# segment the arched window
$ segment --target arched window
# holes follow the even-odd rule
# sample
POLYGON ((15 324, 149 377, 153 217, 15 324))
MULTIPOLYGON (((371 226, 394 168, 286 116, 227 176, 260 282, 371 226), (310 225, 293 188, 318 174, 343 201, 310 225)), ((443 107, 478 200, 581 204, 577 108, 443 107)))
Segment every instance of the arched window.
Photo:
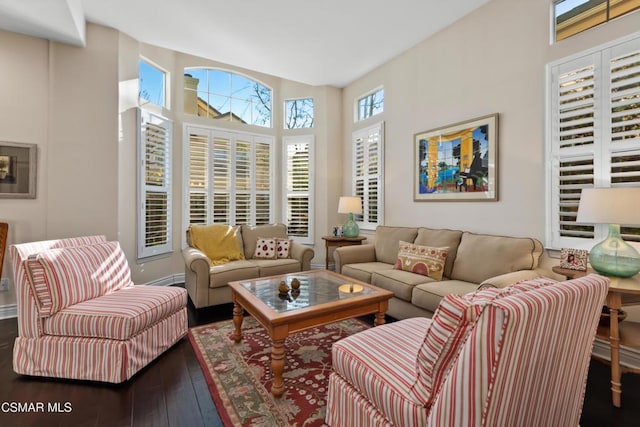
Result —
POLYGON ((271 127, 272 96, 272 90, 258 82, 244 76, 227 71, 201 68, 185 68, 184 76, 185 113, 214 119, 230 121, 265 127, 271 127))

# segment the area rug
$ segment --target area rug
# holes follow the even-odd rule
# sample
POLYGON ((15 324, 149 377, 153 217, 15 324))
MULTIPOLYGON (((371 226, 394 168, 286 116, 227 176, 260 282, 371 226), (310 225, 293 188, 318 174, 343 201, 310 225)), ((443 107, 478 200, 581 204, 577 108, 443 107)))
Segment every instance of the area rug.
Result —
POLYGON ((229 338, 235 327, 231 320, 196 327, 189 330, 189 338, 205 375, 214 403, 224 424, 230 426, 303 426, 307 427, 324 426, 328 380, 331 370, 331 345, 338 340, 368 328, 366 323, 357 319, 351 319, 291 334, 285 341, 286 361, 284 375, 285 392, 281 398, 275 398, 271 393, 271 343, 267 333, 252 317, 245 317, 242 327, 242 342, 236 343, 229 338))

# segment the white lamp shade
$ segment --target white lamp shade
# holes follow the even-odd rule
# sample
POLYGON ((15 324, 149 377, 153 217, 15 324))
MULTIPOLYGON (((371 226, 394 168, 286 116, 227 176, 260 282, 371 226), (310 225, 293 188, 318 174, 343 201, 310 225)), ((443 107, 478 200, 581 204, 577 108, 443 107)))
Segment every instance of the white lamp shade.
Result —
POLYGON ((581 194, 576 222, 585 223, 594 223, 636 225, 640 224, 640 187, 626 187, 622 188, 598 188, 582 189, 581 194))
POLYGON ((362 203, 360 197, 341 196, 339 202, 338 213, 343 214, 347 214, 351 213, 356 214, 362 214, 362 203))

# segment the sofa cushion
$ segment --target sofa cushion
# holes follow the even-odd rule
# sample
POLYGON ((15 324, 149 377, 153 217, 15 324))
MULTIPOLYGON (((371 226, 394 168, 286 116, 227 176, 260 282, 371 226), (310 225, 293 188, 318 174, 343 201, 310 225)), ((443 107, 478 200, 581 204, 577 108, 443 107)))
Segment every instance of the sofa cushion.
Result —
POLYGON ((162 320, 184 308, 187 302, 187 294, 186 289, 172 286, 149 286, 140 285, 129 287, 70 306, 44 320, 43 327, 45 334, 68 337, 77 337, 100 338, 119 340, 126 340, 131 338, 162 320))
POLYGON ((402 241, 400 240, 397 260, 394 266, 394 269, 407 271, 418 274, 430 277, 436 280, 441 280, 448 251, 448 247, 434 247, 418 245, 402 241))
POLYGON ((276 250, 278 259, 284 259, 291 258, 291 246, 294 240, 288 239, 276 239, 276 250))
POLYGON ((279 275, 293 273, 301 271, 301 266, 298 260, 288 258, 290 259, 282 259, 268 260, 254 259, 250 261, 258 267, 259 277, 263 277, 275 275, 279 275))
POLYGON ((218 265, 226 263, 233 260, 239 260, 244 259, 244 255, 241 251, 239 246, 235 228, 229 225, 217 224, 209 225, 191 225, 189 228, 189 233, 193 247, 197 248, 201 251, 209 258, 212 265, 218 265))
POLYGON ((252 259, 272 259, 272 260, 277 258, 277 252, 276 250, 277 246, 276 239, 272 238, 258 238, 256 242, 254 254, 252 259))
POLYGON ((420 284, 434 282, 434 279, 423 275, 395 269, 378 270, 372 274, 371 283, 373 285, 393 292, 395 297, 407 301, 411 301, 413 288, 420 284))
POLYGON ((431 404, 450 367, 455 361, 464 341, 486 305, 495 300, 519 293, 525 292, 555 283, 555 279, 539 278, 504 288, 486 288, 466 295, 446 295, 434 315, 425 336, 424 345, 420 348, 418 359, 423 362, 418 364, 418 382, 415 387, 415 393, 420 394, 424 391, 425 405, 431 404))
POLYGON ((29 284, 35 297, 38 312, 41 317, 49 316, 67 307, 132 285, 130 270, 125 256, 118 242, 106 242, 80 246, 51 249, 29 256, 26 266, 29 284))
POLYGON ((387 416, 392 425, 425 425, 428 412, 424 406, 422 396, 413 393, 418 374, 418 352, 431 320, 423 317, 415 317, 369 329, 337 341, 332 348, 332 363, 334 371, 363 395, 387 416))
POLYGON ((245 259, 253 259, 255 250, 257 239, 261 237, 268 238, 280 238, 284 239, 288 238, 286 225, 282 224, 274 224, 270 225, 251 226, 243 225, 241 226, 242 232, 241 230, 244 246, 245 259))
POLYGON ((393 265, 391 264, 379 262, 367 262, 365 263, 347 264, 342 267, 341 274, 348 276, 367 283, 372 283, 372 274, 378 271, 393 270, 393 265))
POLYGON ((260 277, 259 268, 253 260, 240 260, 236 261, 231 261, 225 264, 210 267, 210 274, 209 287, 212 288, 226 287, 229 282, 233 281, 251 279, 260 277))
POLYGON ((536 268, 543 249, 541 243, 535 239, 497 236, 476 234, 464 232, 461 240, 453 267, 451 278, 476 283, 480 283, 489 278, 518 270, 530 270, 536 268))
POLYGON ((456 258, 458 248, 462 235, 462 231, 457 230, 439 229, 433 229, 424 227, 420 227, 417 236, 413 243, 420 245, 436 247, 448 247, 448 253, 444 269, 444 277, 450 278, 454 262, 456 258))
POLYGON ((458 295, 462 295, 476 291, 480 286, 474 283, 456 280, 444 280, 442 281, 436 281, 424 282, 415 286, 412 290, 410 301, 413 305, 431 312, 435 312, 444 296, 451 294, 458 295))
POLYGON ((415 228, 400 227, 378 226, 376 229, 374 247, 375 247, 376 259, 377 261, 394 265, 397 259, 399 241, 403 241, 413 243, 417 235, 417 229, 415 228))

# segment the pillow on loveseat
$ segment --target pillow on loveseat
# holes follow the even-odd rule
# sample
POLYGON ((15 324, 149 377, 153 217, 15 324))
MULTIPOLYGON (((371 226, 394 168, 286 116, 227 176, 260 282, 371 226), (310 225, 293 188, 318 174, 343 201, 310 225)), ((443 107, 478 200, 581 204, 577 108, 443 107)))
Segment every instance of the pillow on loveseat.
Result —
POLYGON ((398 247, 398 256, 395 264, 393 268, 399 270, 403 270, 430 277, 436 280, 442 280, 445 263, 448 251, 447 247, 436 248, 427 246, 418 245, 403 241, 400 241, 398 247))
POLYGON ((276 244, 276 239, 270 238, 257 238, 256 245, 253 257, 255 259, 277 259, 276 244))

